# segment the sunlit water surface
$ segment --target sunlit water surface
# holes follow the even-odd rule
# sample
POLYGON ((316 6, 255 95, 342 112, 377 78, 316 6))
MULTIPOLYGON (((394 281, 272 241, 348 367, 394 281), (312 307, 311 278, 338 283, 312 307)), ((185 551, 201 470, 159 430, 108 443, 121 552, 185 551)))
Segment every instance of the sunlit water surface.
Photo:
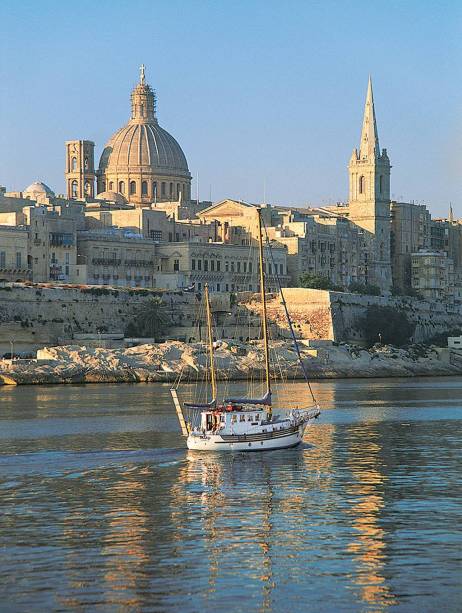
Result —
MULTIPOLYGON (((166 385, 112 385, 0 388, 0 611, 9 611, 357 611, 462 611, 462 601, 461 378, 328 381, 314 385, 325 412, 307 432, 303 446, 292 450, 249 454, 210 454, 186 451, 166 385)), ((279 390, 280 399, 291 406, 303 405, 306 388, 300 382, 279 390)), ((240 384, 231 386, 233 393, 243 392, 240 384)))

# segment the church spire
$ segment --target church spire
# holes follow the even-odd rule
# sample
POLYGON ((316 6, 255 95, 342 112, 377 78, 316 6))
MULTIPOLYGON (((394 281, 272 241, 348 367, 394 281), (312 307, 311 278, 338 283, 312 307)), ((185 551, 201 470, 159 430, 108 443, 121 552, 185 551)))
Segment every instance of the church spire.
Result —
POLYGON ((377 127, 375 114, 373 94, 372 83, 370 75, 369 77, 363 122, 361 136, 359 155, 361 159, 372 159, 380 156, 380 151, 377 127))

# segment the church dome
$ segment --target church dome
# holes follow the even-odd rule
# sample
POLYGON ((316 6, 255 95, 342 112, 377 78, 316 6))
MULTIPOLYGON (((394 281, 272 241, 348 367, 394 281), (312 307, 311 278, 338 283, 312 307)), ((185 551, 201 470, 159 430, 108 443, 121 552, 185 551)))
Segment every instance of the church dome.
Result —
POLYGON ((159 126, 157 122, 147 123, 142 123, 130 121, 127 125, 120 129, 110 140, 106 145, 101 157, 99 167, 100 171, 123 172, 129 169, 142 168, 151 169, 159 172, 189 176, 188 165, 184 154, 178 142, 165 130, 159 126))
POLYGON ((114 134, 107 143, 100 158, 98 174, 98 191, 114 191, 122 193, 129 202, 140 203, 151 202, 155 200, 188 199, 190 195, 190 187, 191 177, 185 155, 175 138, 159 125, 156 115, 156 95, 153 89, 145 82, 144 67, 141 67, 140 81, 131 92, 131 118, 128 123, 114 134))
POLYGON ((46 184, 42 182, 36 181, 27 187, 23 192, 24 195, 29 196, 39 196, 54 197, 55 195, 53 191, 46 184))
POLYGON ((105 201, 114 202, 119 205, 127 203, 126 198, 121 194, 117 192, 111 191, 107 191, 98 194, 94 199, 99 200, 105 201))

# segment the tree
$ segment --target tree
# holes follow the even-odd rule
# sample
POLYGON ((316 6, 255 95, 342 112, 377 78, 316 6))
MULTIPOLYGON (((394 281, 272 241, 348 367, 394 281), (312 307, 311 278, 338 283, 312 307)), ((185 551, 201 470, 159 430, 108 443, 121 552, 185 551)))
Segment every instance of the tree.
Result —
POLYGON ((401 346, 408 343, 413 334, 416 326, 410 322, 406 314, 393 307, 385 306, 372 305, 367 308, 365 316, 361 323, 364 330, 367 341, 370 347, 377 342, 381 342, 384 344, 391 344, 401 346))
POLYGON ((367 284, 363 284, 358 282, 354 282, 350 284, 349 289, 350 292, 364 295, 368 295, 381 296, 381 290, 378 286, 371 284, 372 285, 367 284))
POLYGON ((148 337, 152 337, 157 340, 160 337, 166 326, 170 325, 170 320, 164 311, 162 301, 159 297, 155 297, 142 303, 135 311, 135 319, 127 324, 126 334, 131 336, 136 335, 148 337))
POLYGON ((299 286, 306 288, 326 290, 337 291, 343 291, 343 288, 339 286, 334 284, 328 277, 319 274, 303 273, 299 279, 299 286))

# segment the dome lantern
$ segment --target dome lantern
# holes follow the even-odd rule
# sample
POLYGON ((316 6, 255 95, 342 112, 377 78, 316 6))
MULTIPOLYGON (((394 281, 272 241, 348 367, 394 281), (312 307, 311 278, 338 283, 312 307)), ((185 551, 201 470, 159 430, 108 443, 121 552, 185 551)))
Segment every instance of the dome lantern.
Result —
POLYGON ((140 82, 136 85, 131 94, 131 106, 132 110, 131 119, 137 121, 157 121, 156 116, 156 95, 154 90, 149 85, 145 83, 145 68, 143 64, 140 68, 140 82))

